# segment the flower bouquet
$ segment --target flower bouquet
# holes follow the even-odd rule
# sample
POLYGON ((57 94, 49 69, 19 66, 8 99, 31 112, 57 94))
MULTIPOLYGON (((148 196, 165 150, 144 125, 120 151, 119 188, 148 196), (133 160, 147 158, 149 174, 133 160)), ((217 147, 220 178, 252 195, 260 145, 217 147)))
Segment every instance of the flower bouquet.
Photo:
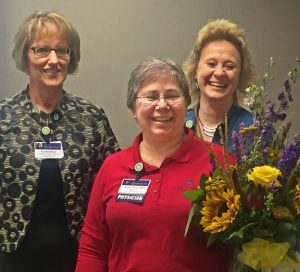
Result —
MULTIPOLYGON (((272 78, 269 72, 274 63, 272 57, 267 65, 268 69, 262 80, 262 85, 253 85, 246 90, 249 97, 248 104, 254 116, 254 124, 248 127, 241 124, 239 133, 234 132, 232 136, 236 155, 236 165, 230 165, 228 153, 224 148, 224 157, 225 165, 218 160, 210 146, 207 146, 211 155, 213 170, 210 176, 202 176, 197 189, 193 191, 187 191, 183 194, 192 202, 192 206, 186 227, 186 234, 192 221, 200 224, 204 232, 208 233, 208 246, 216 241, 233 245, 235 250, 233 266, 233 271, 291 272, 300 266, 298 261, 300 254, 300 135, 295 135, 289 142, 288 133, 292 123, 288 119, 289 104, 293 100, 291 87, 300 76, 300 61, 297 59, 297 66, 288 73, 289 78, 284 82, 283 90, 278 95, 277 103, 268 101, 267 86, 272 78)), ((226 148, 227 121, 225 120, 224 146, 226 148)))

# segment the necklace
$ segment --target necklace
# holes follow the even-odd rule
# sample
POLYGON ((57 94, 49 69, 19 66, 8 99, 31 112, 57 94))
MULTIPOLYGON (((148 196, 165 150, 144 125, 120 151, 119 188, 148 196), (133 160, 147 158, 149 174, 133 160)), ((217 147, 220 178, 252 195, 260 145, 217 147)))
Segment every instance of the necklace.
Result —
POLYGON ((217 126, 215 127, 209 127, 203 124, 201 120, 200 119, 199 117, 199 121, 201 125, 203 132, 205 135, 211 138, 213 137, 217 128, 217 126))

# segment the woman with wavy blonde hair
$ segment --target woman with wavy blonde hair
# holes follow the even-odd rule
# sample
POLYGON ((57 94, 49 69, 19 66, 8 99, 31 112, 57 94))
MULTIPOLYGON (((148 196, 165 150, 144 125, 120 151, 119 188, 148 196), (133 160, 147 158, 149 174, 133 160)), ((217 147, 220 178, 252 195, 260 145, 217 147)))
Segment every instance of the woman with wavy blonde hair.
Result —
POLYGON ((252 62, 244 34, 244 30, 236 24, 226 19, 217 19, 206 24, 198 33, 195 44, 183 66, 186 75, 188 80, 192 99, 192 107, 188 111, 186 121, 186 126, 193 128, 195 133, 200 137, 209 142, 220 143, 221 139, 220 131, 219 126, 224 128, 225 112, 228 117, 228 129, 229 133, 228 142, 228 148, 233 151, 231 136, 232 131, 238 131, 241 123, 248 125, 254 121, 251 113, 239 105, 239 103, 245 95, 245 89, 250 85, 254 75, 252 62))

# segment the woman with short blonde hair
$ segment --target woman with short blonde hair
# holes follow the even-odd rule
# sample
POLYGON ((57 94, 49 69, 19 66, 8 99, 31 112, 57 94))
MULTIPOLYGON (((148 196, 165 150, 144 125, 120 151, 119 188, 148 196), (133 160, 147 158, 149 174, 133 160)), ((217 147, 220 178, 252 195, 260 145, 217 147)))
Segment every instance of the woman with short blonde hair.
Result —
POLYGON ((199 31, 194 45, 188 57, 184 63, 183 68, 189 83, 190 90, 193 108, 188 110, 186 121, 186 126, 192 128, 197 135, 207 141, 221 144, 224 133, 225 113, 228 117, 228 148, 234 153, 231 137, 232 131, 239 131, 240 124, 250 125, 253 121, 253 116, 249 111, 241 107, 240 103, 246 94, 245 89, 250 86, 254 76, 253 65, 244 34, 243 28, 236 24, 226 19, 218 19, 208 23, 203 27, 199 31))

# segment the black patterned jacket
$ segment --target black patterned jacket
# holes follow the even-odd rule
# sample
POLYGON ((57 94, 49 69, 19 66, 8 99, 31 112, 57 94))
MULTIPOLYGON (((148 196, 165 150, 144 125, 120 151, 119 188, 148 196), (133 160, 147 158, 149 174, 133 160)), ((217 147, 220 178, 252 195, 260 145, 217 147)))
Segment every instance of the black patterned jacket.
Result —
POLYGON ((35 142, 45 141, 41 132, 41 128, 46 125, 51 128, 50 141, 62 141, 64 153, 64 158, 59 160, 64 187, 66 213, 70 234, 78 240, 83 221, 93 180, 104 159, 109 155, 119 150, 119 146, 103 110, 79 97, 66 93, 60 105, 50 114, 42 113, 32 104, 27 95, 27 89, 18 94, 0 102, 0 250, 4 252, 13 252, 22 240, 25 234, 31 215, 35 197, 41 162, 35 159, 33 146, 35 142))

